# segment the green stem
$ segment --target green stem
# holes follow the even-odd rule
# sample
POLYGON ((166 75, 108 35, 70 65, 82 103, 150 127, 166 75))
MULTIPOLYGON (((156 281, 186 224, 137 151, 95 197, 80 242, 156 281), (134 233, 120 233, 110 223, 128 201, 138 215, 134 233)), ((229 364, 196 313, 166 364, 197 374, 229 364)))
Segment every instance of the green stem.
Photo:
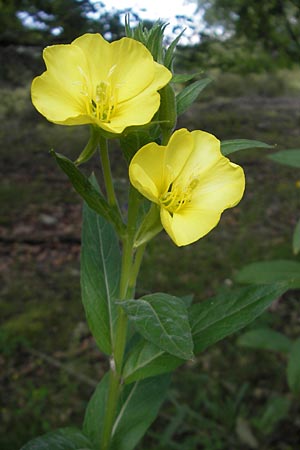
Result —
MULTIPOLYGON (((118 305, 118 316, 113 346, 113 357, 111 361, 111 365, 109 387, 106 405, 106 411, 101 444, 101 450, 109 450, 111 436, 119 398, 122 386, 122 368, 126 342, 128 319, 122 307, 118 305)), ((139 203, 139 197, 137 191, 131 187, 130 189, 129 202, 127 233, 126 237, 123 241, 123 249, 119 299, 121 301, 127 299, 132 292, 132 285, 135 285, 138 272, 136 264, 134 264, 134 248, 133 246, 136 229, 137 218, 139 203)))
POLYGON ((113 206, 117 206, 117 202, 112 178, 110 163, 109 159, 108 150, 107 140, 103 137, 100 135, 98 139, 99 139, 100 154, 102 166, 105 185, 106 189, 107 197, 109 204, 113 206))

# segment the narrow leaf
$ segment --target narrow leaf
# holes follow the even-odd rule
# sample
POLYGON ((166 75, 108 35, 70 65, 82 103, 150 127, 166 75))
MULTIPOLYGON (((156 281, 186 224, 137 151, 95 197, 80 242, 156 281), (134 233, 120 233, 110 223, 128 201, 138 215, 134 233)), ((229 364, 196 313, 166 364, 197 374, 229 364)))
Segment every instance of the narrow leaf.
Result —
POLYGON ((118 294, 118 289, 120 274, 121 257, 118 240, 115 232, 111 225, 100 216, 93 211, 87 204, 84 204, 83 213, 82 239, 81 260, 81 279, 82 299, 89 327, 100 349, 107 354, 111 354, 111 346, 114 330, 114 325, 116 314, 115 300, 118 294))
POLYGON ((272 432, 277 424, 283 419, 287 416, 291 403, 290 399, 286 397, 277 396, 271 398, 268 402, 264 409, 262 416, 258 419, 254 418, 254 421, 257 427, 264 434, 268 434, 272 432))
POLYGON ((239 139, 235 139, 233 140, 226 140, 221 142, 221 151, 224 156, 226 156, 232 153, 236 152, 240 150, 244 150, 252 148, 272 148, 275 146, 267 144, 263 142, 255 140, 239 139))
POLYGON ((184 83, 190 81, 195 78, 200 76, 204 72, 195 72, 197 73, 189 74, 174 74, 172 78, 171 82, 175 84, 176 83, 184 83))
POLYGON ((134 449, 152 423, 155 419, 166 396, 170 380, 170 375, 162 375, 162 376, 150 378, 137 382, 125 387, 123 396, 121 400, 121 405, 113 429, 112 443, 111 448, 115 450, 130 450, 134 449))
POLYGON ((209 78, 205 78, 194 82, 183 89, 176 97, 177 110, 177 114, 178 116, 184 113, 190 106, 198 97, 201 92, 212 80, 209 78))
POLYGON ((201 352, 208 347, 229 335, 239 330, 257 318, 270 304, 287 290, 287 286, 280 284, 275 285, 261 286, 252 286, 223 292, 215 297, 191 306, 190 313, 190 317, 195 349, 195 353, 201 352))
POLYGON ((287 369, 287 378, 289 387, 292 392, 295 396, 299 396, 300 394, 300 338, 293 343, 290 354, 287 369))
POLYGON ((293 252, 296 256, 299 253, 300 249, 300 220, 299 220, 296 225, 294 230, 293 237, 293 252))
MULTIPOLYGON (((132 450, 143 436, 157 415, 159 409, 165 398, 170 381, 169 376, 161 376, 133 383, 125 387, 119 399, 117 415, 114 423, 111 448, 115 450, 132 450)), ((107 373, 101 381, 94 392, 88 404, 84 420, 83 430, 92 442, 95 450, 100 450, 100 446, 104 419, 106 412, 106 402, 109 377, 107 373)))
POLYGON ((283 281, 288 283, 290 288, 300 288, 300 263, 298 262, 287 260, 275 260, 271 261, 268 261, 252 263, 242 268, 237 274, 235 278, 239 283, 264 284, 274 283, 283 281))
POLYGON ((167 68, 171 70, 174 56, 174 52, 176 48, 176 47, 185 31, 184 29, 172 42, 167 49, 165 53, 164 60, 164 64, 167 68))
POLYGON ((105 200, 84 174, 82 174, 73 162, 64 156, 53 151, 49 152, 55 157, 56 161, 60 167, 68 177, 74 188, 90 207, 92 209, 111 223, 115 225, 120 232, 125 228, 117 212, 109 206, 105 200))
POLYGON ((239 346, 248 347, 254 349, 259 349, 271 351, 276 351, 284 353, 288 353, 291 348, 291 341, 282 333, 273 330, 268 328, 263 328, 261 329, 256 329, 248 331, 244 333, 238 338, 237 342, 239 346))
POLYGON ((177 297, 162 293, 157 293, 142 297, 141 299, 124 301, 119 303, 124 309, 140 334, 147 340, 168 353, 183 359, 190 359, 193 355, 193 342, 188 317, 187 308, 183 300, 177 297))
POLYGON ((88 438, 79 430, 74 428, 63 428, 48 433, 42 436, 38 437, 34 439, 22 446, 21 450, 92 450, 92 445, 88 438))
POLYGON ((125 383, 131 383, 138 380, 173 371, 177 367, 185 361, 165 352, 155 345, 144 339, 140 338, 130 350, 128 357, 126 360, 123 371, 123 375, 125 383))
POLYGON ((300 149, 288 149, 290 150, 285 150, 274 153, 270 155, 268 155, 268 158, 280 164, 298 168, 300 168, 300 149))

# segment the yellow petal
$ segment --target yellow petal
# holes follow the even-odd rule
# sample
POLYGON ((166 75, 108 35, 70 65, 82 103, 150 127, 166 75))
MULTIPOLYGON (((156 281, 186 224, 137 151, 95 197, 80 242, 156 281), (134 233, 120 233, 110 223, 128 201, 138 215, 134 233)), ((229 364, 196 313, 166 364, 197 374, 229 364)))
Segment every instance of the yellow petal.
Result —
MULTIPOLYGON (((70 117, 77 118, 86 113, 85 100, 85 96, 80 94, 80 90, 83 82, 82 73, 78 68, 80 66, 85 68, 85 58, 80 49, 71 45, 56 45, 45 48, 43 55, 48 70, 41 75, 37 77, 33 80, 31 89, 32 101, 37 110, 49 120, 56 123, 63 122, 70 117)), ((83 121, 79 123, 88 123, 83 121)))
POLYGON ((186 129, 179 129, 173 133, 171 137, 167 146, 166 157, 164 162, 165 166, 164 177, 167 177, 166 184, 169 185, 178 177, 193 151, 194 145, 191 133, 186 129))
POLYGON ((203 172, 209 169, 219 159, 221 155, 220 148, 220 141, 213 135, 204 131, 196 130, 190 133, 194 143, 193 151, 190 155, 181 171, 180 175, 181 181, 191 178, 195 174, 199 175, 203 172))
POLYGON ((164 163, 166 152, 166 148, 155 143, 149 143, 140 149, 134 156, 131 161, 129 168, 129 177, 132 184, 140 193, 153 202, 157 203, 160 196, 167 188, 166 181, 164 178, 164 163))
POLYGON ((176 213, 171 216, 170 213, 163 209, 161 211, 161 220, 163 226, 171 238, 177 246, 181 246, 188 245, 200 239, 212 230, 219 222, 221 213, 210 209, 194 209, 190 207, 185 209, 178 214, 176 213))
POLYGON ((241 199, 243 195, 245 187, 245 178, 243 169, 239 166, 230 162, 228 158, 221 156, 218 161, 199 177, 199 181, 194 190, 192 195, 191 202, 194 207, 213 209, 221 213, 224 209, 235 206, 241 199))

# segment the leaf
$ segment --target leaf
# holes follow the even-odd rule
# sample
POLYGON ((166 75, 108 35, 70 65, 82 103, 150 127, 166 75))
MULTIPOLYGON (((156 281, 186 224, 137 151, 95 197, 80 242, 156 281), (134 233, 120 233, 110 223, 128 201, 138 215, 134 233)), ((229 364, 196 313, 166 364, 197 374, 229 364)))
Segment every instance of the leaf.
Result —
POLYGON ((198 80, 194 82, 186 87, 180 92, 176 95, 177 113, 178 116, 184 113, 189 107, 197 98, 201 92, 212 80, 209 78, 203 78, 205 79, 198 80))
POLYGON ((282 333, 273 330, 268 328, 261 328, 248 331, 243 334, 238 338, 237 342, 239 346, 248 347, 254 349, 258 349, 276 351, 284 353, 289 353, 291 346, 291 341, 282 333))
POLYGON ((275 285, 258 286, 250 286, 229 291, 223 292, 215 297, 206 300, 198 304, 192 305, 190 312, 190 318, 195 349, 195 353, 201 352, 211 345, 231 334, 239 330, 257 318, 270 304, 287 290, 287 286, 280 284, 275 285))
POLYGON ((56 161, 60 167, 68 177, 74 188, 90 207, 93 210, 98 214, 102 216, 109 222, 113 224, 122 233, 124 229, 124 225, 121 220, 117 212, 107 204, 105 200, 85 175, 82 174, 73 162, 64 156, 51 150, 51 155, 55 157, 56 161))
POLYGON ((142 338, 141 338, 136 341, 134 345, 130 350, 129 354, 124 366, 123 373, 124 382, 128 384, 138 380, 173 371, 176 368, 185 361, 165 352, 155 345, 148 341, 142 338))
POLYGON ((155 419, 161 406, 165 399, 169 385, 170 379, 170 375, 161 375, 163 376, 149 378, 145 380, 139 381, 130 385, 125 387, 124 394, 122 401, 122 405, 120 409, 113 428, 112 449, 117 450, 133 450, 155 419))
POLYGON ((127 300, 119 303, 124 309, 136 328, 143 337, 150 342, 169 353, 182 359, 189 359, 193 357, 193 344, 190 326, 189 324, 187 308, 183 300, 177 297, 162 293, 157 293, 145 296, 137 300, 127 300))
POLYGON ((272 148, 275 146, 267 144, 263 142, 255 140, 239 139, 235 139, 233 140, 226 140, 221 142, 221 151, 224 156, 226 156, 232 153, 236 152, 240 150, 244 150, 252 148, 272 148))
POLYGON ((92 450, 92 444, 88 439, 80 430, 73 428, 63 428, 48 433, 42 436, 36 438, 30 441, 23 446, 22 446, 21 450, 92 450))
POLYGON ((281 282, 287 282, 290 288, 300 288, 300 263, 298 262, 287 260, 274 260, 272 261, 267 261, 252 263, 242 268, 235 277, 236 281, 241 283, 262 284, 281 282))
POLYGON ((268 155, 268 158, 280 164, 298 168, 300 168, 300 149, 288 149, 290 150, 285 150, 274 153, 270 155, 268 155))
POLYGON ((201 75, 204 72, 196 72, 198 73, 188 74, 174 74, 172 78, 171 82, 175 84, 176 83, 184 83, 190 81, 195 78, 201 75))
POLYGON ((293 252, 296 256, 299 252, 300 250, 300 220, 299 220, 296 225, 294 230, 293 237, 293 243, 292 241, 293 248, 293 252))
POLYGON ((299 396, 300 392, 300 338, 293 343, 290 354, 287 369, 287 379, 289 387, 292 392, 295 396, 299 396))
POLYGON ((81 281, 82 299, 89 327, 94 337, 99 348, 105 353, 110 354, 112 349, 111 345, 114 328, 114 324, 116 313, 116 307, 114 302, 118 294, 118 290, 120 274, 121 258, 118 240, 115 231, 109 223, 96 213, 84 203, 83 212, 82 240, 81 259, 81 281))
POLYGON ((287 415, 291 404, 291 400, 286 397, 277 396, 270 399, 264 409, 263 415, 259 418, 254 418, 254 422, 257 428, 264 434, 268 434, 272 432, 280 420, 284 419, 287 415))
MULTIPOLYGON (((136 382, 126 387, 120 397, 117 414, 113 428, 113 434, 111 447, 115 450, 132 450, 140 440, 156 417, 160 407, 165 398, 169 383, 169 376, 162 376, 136 382)), ((97 387, 88 404, 84 420, 83 429, 93 443, 96 450, 100 450, 100 445, 104 418, 106 413, 106 398, 109 378, 107 373, 97 387)))

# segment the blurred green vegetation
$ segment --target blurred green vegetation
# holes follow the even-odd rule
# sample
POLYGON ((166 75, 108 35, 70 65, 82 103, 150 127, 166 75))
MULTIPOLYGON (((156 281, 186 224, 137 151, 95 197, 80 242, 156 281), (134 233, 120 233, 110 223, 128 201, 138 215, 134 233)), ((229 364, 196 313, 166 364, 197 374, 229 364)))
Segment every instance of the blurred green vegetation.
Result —
MULTIPOLYGON (((54 428, 81 423, 85 407, 95 385, 107 368, 107 360, 98 351, 88 330, 80 300, 79 269, 81 202, 48 153, 51 147, 74 160, 85 145, 88 135, 87 127, 61 127, 49 123, 35 111, 30 102, 30 80, 43 70, 40 47, 17 48, 8 45, 1 48, 5 63, 0 68, 1 172, 0 194, 1 214, 0 224, 1 280, 0 376, 2 387, 0 434, 0 449, 15 450, 32 437, 54 428)), ((174 376, 170 394, 156 422, 139 447, 140 450, 199 450, 242 450, 254 448, 261 450, 294 450, 300 446, 299 433, 300 413, 299 400, 292 399, 290 410, 277 427, 279 410, 273 411, 264 431, 268 401, 281 396, 290 397, 284 374, 286 363, 284 356, 265 352, 241 349, 236 344, 237 336, 232 336, 179 369, 174 376)), ((233 154, 232 159, 244 167, 247 181, 246 195, 239 206, 224 213, 220 223, 208 236, 192 246, 177 249, 163 232, 150 244, 144 260, 138 286, 138 294, 161 291, 182 295, 194 292, 196 302, 233 285, 236 271, 246 263, 277 258, 293 259, 291 244, 292 233, 299 216, 299 176, 293 168, 279 166, 265 157, 273 150, 254 150, 233 154)), ((214 81, 204 92, 198 102, 180 120, 177 126, 209 131, 221 139, 243 138, 260 140, 275 145, 276 149, 299 148, 300 136, 300 68, 271 71, 235 70, 239 60, 219 42, 219 48, 233 64, 226 66, 215 52, 213 62, 200 48, 180 49, 176 63, 177 72, 204 70, 214 81)), ((259 319, 259 323, 268 325, 294 339, 300 334, 299 318, 300 312, 299 291, 290 291, 259 319)), ((110 151, 117 190, 125 199, 126 166, 116 145, 110 151)), ((101 182, 100 167, 95 156, 91 163, 84 166, 83 170, 89 173, 92 164, 101 182)), ((31 2, 0 2, 2 8, 31 2)))

